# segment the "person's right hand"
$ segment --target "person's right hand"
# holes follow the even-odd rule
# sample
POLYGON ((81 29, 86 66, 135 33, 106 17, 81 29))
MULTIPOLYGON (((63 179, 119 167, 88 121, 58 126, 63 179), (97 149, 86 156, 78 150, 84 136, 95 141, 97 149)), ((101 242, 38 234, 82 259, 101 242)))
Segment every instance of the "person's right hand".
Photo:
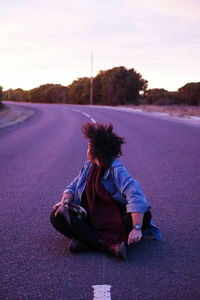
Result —
POLYGON ((54 213, 55 217, 56 217, 59 212, 60 208, 59 210, 59 206, 63 203, 61 201, 57 203, 53 206, 53 210, 55 210, 55 215, 54 213))
POLYGON ((53 206, 53 210, 55 210, 60 206, 61 202, 61 201, 57 203, 53 206))

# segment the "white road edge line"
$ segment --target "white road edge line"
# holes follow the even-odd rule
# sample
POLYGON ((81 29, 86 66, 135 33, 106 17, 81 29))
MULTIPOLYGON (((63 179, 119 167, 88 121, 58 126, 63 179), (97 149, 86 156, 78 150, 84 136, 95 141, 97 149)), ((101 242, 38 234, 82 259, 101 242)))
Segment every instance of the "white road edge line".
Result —
POLYGON ((93 291, 93 296, 94 294, 93 300, 111 300, 111 292, 110 294, 111 285, 95 285, 93 286, 92 286, 94 290, 93 291))

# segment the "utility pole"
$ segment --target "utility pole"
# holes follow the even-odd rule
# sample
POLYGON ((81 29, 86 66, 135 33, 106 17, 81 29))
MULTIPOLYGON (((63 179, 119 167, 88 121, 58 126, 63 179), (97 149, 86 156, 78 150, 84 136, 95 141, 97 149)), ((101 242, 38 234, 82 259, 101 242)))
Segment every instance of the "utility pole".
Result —
POLYGON ((93 105, 93 51, 91 51, 91 70, 90 85, 90 105, 93 105))

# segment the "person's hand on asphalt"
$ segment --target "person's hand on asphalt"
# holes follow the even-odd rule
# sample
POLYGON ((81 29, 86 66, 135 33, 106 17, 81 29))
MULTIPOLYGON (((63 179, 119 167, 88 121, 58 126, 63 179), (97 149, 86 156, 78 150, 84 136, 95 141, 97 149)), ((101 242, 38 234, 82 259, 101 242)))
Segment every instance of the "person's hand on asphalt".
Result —
POLYGON ((142 236, 142 231, 140 230, 132 229, 132 230, 129 234, 128 241, 128 245, 131 245, 132 243, 139 242, 141 240, 142 236))

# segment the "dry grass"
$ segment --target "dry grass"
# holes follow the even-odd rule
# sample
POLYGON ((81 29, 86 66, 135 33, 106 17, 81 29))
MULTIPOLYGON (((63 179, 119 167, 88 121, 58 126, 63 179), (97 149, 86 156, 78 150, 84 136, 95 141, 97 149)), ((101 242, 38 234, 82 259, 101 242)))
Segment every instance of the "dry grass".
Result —
MULTIPOLYGON (((139 106, 131 105, 126 105, 126 107, 134 108, 137 109, 141 109, 146 111, 159 112, 167 113, 181 117, 188 116, 196 116, 200 117, 200 106, 189 106, 179 105, 181 106, 175 105, 167 106, 147 105, 137 105, 139 106)), ((125 107, 124 105, 123 107, 125 107)))
POLYGON ((20 107, 22 106, 9 105, 5 105, 4 109, 0 111, 0 128, 6 127, 6 126, 14 124, 22 121, 26 119, 34 114, 34 110, 30 108, 20 107))

